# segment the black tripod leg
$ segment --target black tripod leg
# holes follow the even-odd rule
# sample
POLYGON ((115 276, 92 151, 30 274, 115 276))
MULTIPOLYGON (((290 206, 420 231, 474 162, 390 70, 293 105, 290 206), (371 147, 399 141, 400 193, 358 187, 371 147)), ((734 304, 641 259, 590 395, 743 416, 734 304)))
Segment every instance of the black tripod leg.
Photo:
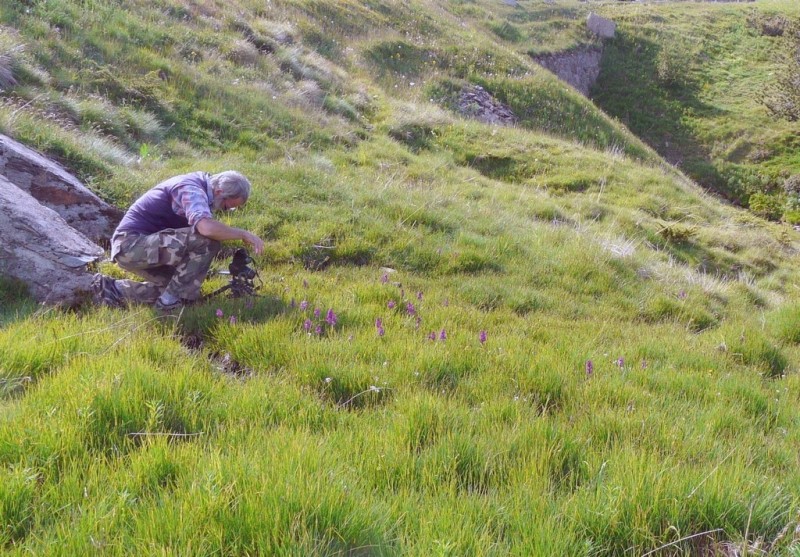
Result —
POLYGON ((232 288, 232 284, 229 283, 229 284, 222 287, 200 298, 200 301, 205 301, 222 293, 232 288))

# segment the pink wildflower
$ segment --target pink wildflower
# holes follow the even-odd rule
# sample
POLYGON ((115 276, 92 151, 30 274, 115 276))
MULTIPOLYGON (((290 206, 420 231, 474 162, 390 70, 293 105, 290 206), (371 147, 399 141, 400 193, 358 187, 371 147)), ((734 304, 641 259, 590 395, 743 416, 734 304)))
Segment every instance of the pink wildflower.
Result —
POLYGON ((338 320, 337 316, 332 309, 329 309, 326 315, 325 321, 332 327, 333 327, 337 324, 338 320))

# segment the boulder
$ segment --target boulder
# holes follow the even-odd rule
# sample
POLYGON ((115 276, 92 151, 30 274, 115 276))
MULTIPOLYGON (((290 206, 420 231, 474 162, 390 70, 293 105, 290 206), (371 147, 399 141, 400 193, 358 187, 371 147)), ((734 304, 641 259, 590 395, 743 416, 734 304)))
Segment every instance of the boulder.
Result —
POLYGON ((616 24, 610 20, 602 17, 594 13, 590 13, 587 19, 587 26, 589 31, 602 38, 613 38, 615 35, 616 24))
POLYGON ((59 165, 33 150, 6 136, 0 134, 0 175, 47 207, 59 214, 64 221, 94 242, 103 244, 108 242, 122 216, 122 212, 99 198, 59 165))
POLYGON ((0 275, 15 278, 27 284, 33 297, 42 303, 73 305, 85 300, 90 294, 92 277, 87 271, 86 265, 104 256, 103 249, 76 230, 55 211, 39 203, 33 196, 19 188, 3 177, 0 177, 0 236, 3 240, 0 244, 0 275))

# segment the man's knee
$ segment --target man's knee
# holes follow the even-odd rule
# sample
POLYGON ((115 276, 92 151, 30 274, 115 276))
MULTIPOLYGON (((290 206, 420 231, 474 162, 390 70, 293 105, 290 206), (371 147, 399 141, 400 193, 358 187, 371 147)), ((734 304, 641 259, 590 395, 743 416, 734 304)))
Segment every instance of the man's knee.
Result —
POLYGON ((187 240, 187 250, 193 253, 208 253, 213 257, 218 253, 221 248, 221 244, 219 241, 211 239, 196 232, 189 233, 187 240))
POLYGON ((220 242, 216 240, 208 239, 209 241, 209 252, 214 256, 218 255, 217 254, 220 250, 222 246, 221 242, 220 242))

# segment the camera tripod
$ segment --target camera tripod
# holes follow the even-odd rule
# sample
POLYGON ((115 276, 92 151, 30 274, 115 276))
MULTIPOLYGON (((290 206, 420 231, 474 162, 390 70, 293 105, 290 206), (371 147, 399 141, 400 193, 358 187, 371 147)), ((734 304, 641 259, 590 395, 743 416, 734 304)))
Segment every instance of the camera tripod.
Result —
POLYGON ((228 268, 228 273, 230 277, 228 284, 202 297, 201 300, 204 301, 230 290, 230 297, 239 298, 247 296, 260 296, 256 291, 255 279, 259 280, 259 286, 263 285, 263 282, 255 269, 251 268, 248 264, 252 263, 252 259, 244 248, 238 248, 235 252, 231 262, 228 268))

